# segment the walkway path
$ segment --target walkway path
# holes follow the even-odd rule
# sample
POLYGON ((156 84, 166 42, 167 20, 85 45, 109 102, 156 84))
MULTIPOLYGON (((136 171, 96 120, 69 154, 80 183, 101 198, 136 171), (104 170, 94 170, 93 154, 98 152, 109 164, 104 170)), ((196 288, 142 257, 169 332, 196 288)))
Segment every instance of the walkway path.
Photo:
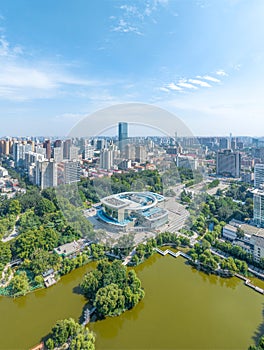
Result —
POLYGON ((136 253, 136 249, 135 247, 125 259, 122 264, 122 265, 126 265, 125 266, 130 262, 132 258, 135 254, 136 253))
POLYGON ((9 262, 5 267, 3 271, 2 272, 1 280, 0 282, 0 286, 1 288, 5 288, 10 282, 13 277, 13 271, 11 270, 10 276, 9 276, 7 280, 6 281, 6 276, 8 268, 12 267, 11 266, 11 265, 9 262))
POLYGON ((19 235, 19 233, 17 229, 17 223, 20 217, 19 218, 19 214, 16 219, 16 221, 14 227, 12 231, 7 237, 3 238, 2 237, 2 242, 4 242, 4 243, 9 241, 13 239, 19 235))

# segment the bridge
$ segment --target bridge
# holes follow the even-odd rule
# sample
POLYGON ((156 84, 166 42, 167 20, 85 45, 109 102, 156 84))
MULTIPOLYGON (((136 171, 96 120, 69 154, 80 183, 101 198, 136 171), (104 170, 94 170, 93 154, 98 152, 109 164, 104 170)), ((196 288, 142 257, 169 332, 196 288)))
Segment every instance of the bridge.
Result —
POLYGON ((158 253, 164 256, 168 254, 176 258, 180 256, 181 256, 189 260, 191 260, 191 257, 188 255, 181 251, 174 252, 169 249, 167 249, 164 251, 158 248, 154 248, 158 253))
POLYGON ((246 278, 246 277, 241 275, 237 273, 235 273, 235 275, 236 277, 241 279, 243 280, 245 285, 260 293, 260 294, 264 294, 264 290, 262 288, 258 287, 251 283, 250 279, 246 278))

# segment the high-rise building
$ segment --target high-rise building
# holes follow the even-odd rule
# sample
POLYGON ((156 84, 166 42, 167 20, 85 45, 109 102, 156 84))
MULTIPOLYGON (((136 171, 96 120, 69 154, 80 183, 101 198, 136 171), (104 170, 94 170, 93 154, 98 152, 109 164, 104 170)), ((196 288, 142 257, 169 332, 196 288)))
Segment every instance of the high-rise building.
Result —
POLYGON ((74 183, 80 181, 80 165, 79 161, 73 160, 75 161, 69 161, 63 162, 64 164, 64 182, 65 184, 69 184, 74 183))
POLYGON ((54 147, 53 150, 53 157, 56 162, 61 162, 63 159, 63 148, 61 147, 54 147))
POLYGON ((51 141, 49 140, 45 140, 44 144, 43 145, 43 146, 46 150, 46 158, 49 160, 51 157, 51 141))
POLYGON ((220 151, 217 153, 216 164, 216 171, 217 175, 228 176, 236 178, 240 177, 241 163, 241 156, 239 152, 233 152, 230 150, 223 150, 225 151, 220 151))
POLYGON ((254 207, 253 212, 253 218, 255 225, 259 226, 260 227, 264 227, 264 191, 262 190, 257 189, 253 190, 253 203, 254 207))
POLYGON ((85 144, 84 155, 84 159, 92 159, 94 156, 94 146, 93 146, 90 144, 85 144))
POLYGON ((57 185, 57 163, 53 161, 49 161, 45 160, 47 161, 39 161, 36 163, 35 176, 35 184, 41 187, 41 189, 44 189, 48 187, 56 187, 57 185))
POLYGON ((60 140, 55 140, 54 143, 54 148, 58 147, 62 147, 62 141, 60 140))
POLYGON ((260 188, 264 188, 264 164, 256 164, 254 170, 254 187, 260 189, 260 188))
POLYGON ((67 159, 72 160, 76 160, 78 159, 79 147, 73 146, 74 145, 70 146, 69 151, 69 158, 67 159))
POLYGON ((124 122, 119 122, 118 125, 118 134, 119 148, 123 153, 126 143, 127 145, 128 133, 128 123, 124 122))
POLYGON ((32 151, 32 147, 31 144, 24 144, 20 142, 16 142, 13 147, 13 155, 15 163, 15 165, 19 167, 22 166, 23 166, 25 158, 25 154, 28 152, 32 151))
POLYGON ((104 139, 96 139, 98 140, 94 140, 94 145, 96 149, 97 150, 101 150, 105 148, 107 148, 107 141, 104 139))
POLYGON ((125 147, 125 158, 128 159, 132 160, 133 162, 135 159, 136 154, 135 151, 135 145, 133 144, 127 144, 125 147))
POLYGON ((123 142, 122 141, 127 139, 128 137, 128 123, 124 122, 119 122, 118 125, 118 138, 119 142, 123 142))
POLYGON ((219 148, 223 150, 224 149, 228 149, 229 141, 228 143, 228 138, 220 138, 219 143, 219 148))
POLYGON ((142 163, 146 162, 147 158, 147 156, 146 147, 141 145, 135 147, 135 160, 138 162, 142 163))
POLYGON ((63 143, 63 158, 66 159, 70 159, 70 148, 72 143, 70 139, 66 140, 63 143))
POLYGON ((9 155, 10 151, 10 140, 0 140, 0 154, 9 155))
POLYGON ((113 166, 113 155, 114 151, 111 149, 104 149, 101 151, 100 158, 100 168, 103 169, 108 170, 112 168, 113 166))

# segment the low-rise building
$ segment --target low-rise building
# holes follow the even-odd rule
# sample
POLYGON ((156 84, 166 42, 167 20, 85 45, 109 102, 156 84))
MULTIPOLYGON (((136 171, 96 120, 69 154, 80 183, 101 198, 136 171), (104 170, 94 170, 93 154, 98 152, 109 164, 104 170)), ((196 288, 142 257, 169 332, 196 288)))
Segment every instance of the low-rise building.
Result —
POLYGON ((81 247, 79 243, 75 241, 72 242, 68 243, 67 243, 60 246, 54 249, 55 252, 59 255, 63 257, 72 258, 79 254, 81 249, 81 247))
POLYGON ((254 259, 258 261, 264 257, 264 229, 251 225, 240 222, 236 220, 232 220, 229 224, 225 225, 223 228, 222 234, 224 238, 230 240, 233 244, 242 247, 246 251, 254 256, 254 259))

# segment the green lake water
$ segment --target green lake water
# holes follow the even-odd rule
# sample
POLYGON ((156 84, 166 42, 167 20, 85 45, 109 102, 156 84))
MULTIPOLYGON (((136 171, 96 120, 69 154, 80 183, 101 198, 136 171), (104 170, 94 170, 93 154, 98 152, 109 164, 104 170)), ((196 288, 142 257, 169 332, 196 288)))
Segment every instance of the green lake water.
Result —
MULTIPOLYGON (((144 300, 133 309, 118 317, 92 323, 88 326, 96 333, 96 350, 125 349, 155 349, 159 350, 168 349, 247 349, 254 341, 254 337, 258 329, 262 329, 263 319, 263 306, 264 296, 259 294, 247 287, 238 278, 225 279, 214 276, 209 276, 190 267, 181 256, 176 259, 170 256, 163 257, 156 254, 136 269, 146 293, 144 300)), ((95 264, 90 264, 62 278, 58 284, 46 290, 41 290, 19 299, 0 298, 0 349, 26 349, 37 344, 42 336, 48 333, 51 327, 58 319, 69 317, 77 319, 81 314, 85 300, 76 288, 85 272, 93 268, 95 264)))

